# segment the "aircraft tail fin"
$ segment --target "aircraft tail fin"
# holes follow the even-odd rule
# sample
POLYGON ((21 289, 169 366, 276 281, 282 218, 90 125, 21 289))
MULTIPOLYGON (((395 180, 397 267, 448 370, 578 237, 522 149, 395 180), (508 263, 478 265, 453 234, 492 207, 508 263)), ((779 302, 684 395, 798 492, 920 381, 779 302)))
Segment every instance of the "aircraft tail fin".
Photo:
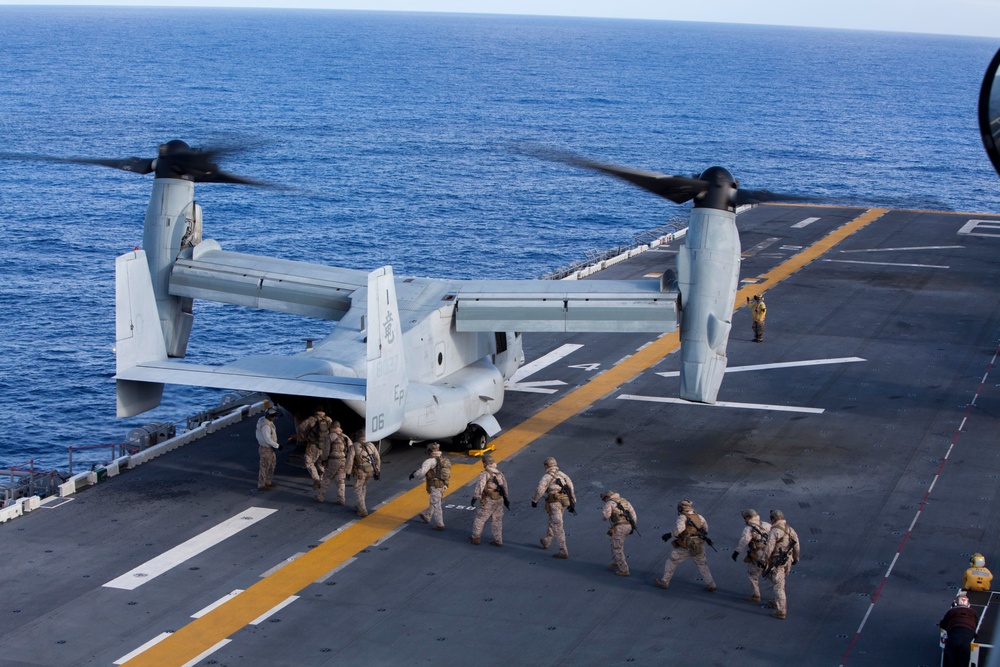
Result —
POLYGON ((389 265, 370 272, 368 279, 368 297, 366 399, 366 434, 369 441, 377 441, 398 431, 402 424, 405 411, 405 399, 408 388, 407 372, 405 365, 403 339, 392 269, 389 265))
MULTIPOLYGON (((116 258, 116 372, 121 373, 141 363, 166 360, 167 354, 145 251, 136 250, 116 258)), ((116 383, 118 417, 130 417, 154 408, 160 404, 163 390, 163 383, 118 379, 116 383)))

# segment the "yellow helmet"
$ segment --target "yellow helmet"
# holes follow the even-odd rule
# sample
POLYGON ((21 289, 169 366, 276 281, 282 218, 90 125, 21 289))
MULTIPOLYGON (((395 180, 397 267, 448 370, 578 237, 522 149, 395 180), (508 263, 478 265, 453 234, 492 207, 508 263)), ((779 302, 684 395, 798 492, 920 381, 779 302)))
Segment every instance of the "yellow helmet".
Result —
POLYGON ((986 565, 985 559, 983 555, 979 553, 974 553, 970 560, 970 566, 977 567, 985 567, 986 565))

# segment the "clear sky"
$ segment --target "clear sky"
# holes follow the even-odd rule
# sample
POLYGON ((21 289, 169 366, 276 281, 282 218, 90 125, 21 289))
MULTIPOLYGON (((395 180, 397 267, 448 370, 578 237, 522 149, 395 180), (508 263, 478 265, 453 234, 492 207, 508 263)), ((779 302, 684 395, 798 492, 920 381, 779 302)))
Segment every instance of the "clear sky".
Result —
POLYGON ((467 0, 73 0, 0 0, 0 4, 56 5, 77 4, 120 5, 159 5, 339 9, 557 15, 787 25, 1000 37, 1000 0, 614 0, 480 0, 474 3, 467 0))

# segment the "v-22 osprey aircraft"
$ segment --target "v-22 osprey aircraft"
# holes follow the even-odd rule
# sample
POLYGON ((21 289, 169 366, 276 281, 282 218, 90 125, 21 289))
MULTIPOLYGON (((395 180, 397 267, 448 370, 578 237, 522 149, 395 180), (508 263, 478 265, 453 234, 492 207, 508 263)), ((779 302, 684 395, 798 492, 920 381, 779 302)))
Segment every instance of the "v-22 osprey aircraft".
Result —
POLYGON ((116 259, 116 385, 118 417, 134 416, 158 406, 166 383, 263 392, 287 408, 338 401, 364 419, 368 439, 437 440, 450 438, 469 449, 480 449, 502 429, 494 416, 504 403, 504 384, 523 363, 522 332, 672 332, 680 328, 681 351, 680 398, 714 404, 727 365, 726 351, 739 274, 740 246, 734 211, 739 204, 796 197, 740 189, 728 170, 714 166, 697 177, 670 176, 595 162, 564 153, 547 152, 542 156, 615 176, 679 204, 694 200, 685 245, 678 250, 676 273, 667 270, 659 280, 461 280, 397 277, 388 265, 370 272, 226 251, 216 241, 202 237, 202 209, 193 196, 196 182, 264 185, 220 170, 215 162, 225 149, 195 149, 178 139, 161 145, 156 158, 107 159, 67 158, 6 154, 0 157, 93 164, 154 176, 152 193, 145 216, 142 247, 116 259), (183 362, 193 322, 192 302, 195 298, 336 321, 329 336, 294 356, 254 355, 221 366, 183 362))

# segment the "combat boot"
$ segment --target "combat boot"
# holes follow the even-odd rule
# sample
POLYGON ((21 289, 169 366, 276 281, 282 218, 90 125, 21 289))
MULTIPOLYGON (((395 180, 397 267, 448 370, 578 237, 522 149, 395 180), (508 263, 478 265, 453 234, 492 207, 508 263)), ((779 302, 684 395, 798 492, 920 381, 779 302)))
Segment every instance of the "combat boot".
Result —
POLYGON ((569 558, 568 553, 559 551, 561 552, 554 553, 552 557, 554 558, 561 559, 567 559, 569 558))
POLYGON ((474 545, 479 545, 481 542, 481 537, 471 536, 469 538, 470 543, 474 545))
POLYGON ((495 540, 492 540, 489 544, 496 547, 501 547, 503 546, 502 543, 495 540))
POLYGON ((654 584, 661 588, 665 590, 669 589, 669 584, 658 578, 654 578, 654 584))
POLYGON ((779 611, 776 611, 771 614, 772 618, 773 617, 780 620, 785 620, 786 618, 786 614, 779 611))
POLYGON ((752 603, 760 603, 762 599, 758 596, 750 596, 743 599, 746 601, 752 603))
POLYGON ((716 586, 714 582, 705 586, 704 590, 707 592, 713 592, 716 590, 716 586))

